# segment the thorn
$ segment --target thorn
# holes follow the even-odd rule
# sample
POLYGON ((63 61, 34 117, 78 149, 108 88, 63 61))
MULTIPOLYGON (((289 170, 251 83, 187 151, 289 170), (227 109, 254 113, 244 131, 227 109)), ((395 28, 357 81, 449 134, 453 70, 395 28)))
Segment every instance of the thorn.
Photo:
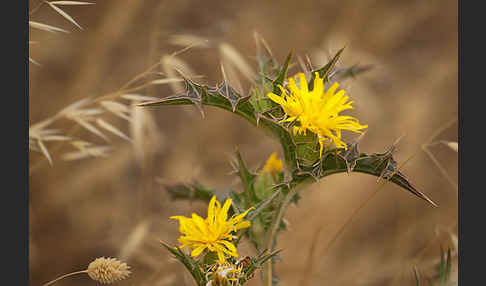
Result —
POLYGON ((394 146, 398 144, 406 135, 404 132, 399 138, 397 138, 393 144, 394 146))

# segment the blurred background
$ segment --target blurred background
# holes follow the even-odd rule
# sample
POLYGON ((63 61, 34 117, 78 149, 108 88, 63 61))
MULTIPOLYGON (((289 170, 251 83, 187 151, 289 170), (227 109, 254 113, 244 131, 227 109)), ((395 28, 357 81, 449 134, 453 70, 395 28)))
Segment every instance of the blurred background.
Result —
MULTIPOLYGON (((176 66, 201 82, 213 85, 223 79, 220 66, 232 46, 255 71, 255 32, 265 39, 277 59, 282 63, 291 48, 305 63, 308 57, 314 68, 324 64, 345 45, 338 68, 355 64, 372 65, 373 69, 341 83, 355 103, 354 116, 370 126, 361 143, 361 152, 383 152, 400 138, 395 156, 403 171, 417 187, 440 206, 434 208, 395 185, 386 184, 372 197, 379 186, 375 177, 355 173, 331 176, 303 191, 300 204, 290 207, 286 215, 290 228, 278 238, 282 261, 277 261, 277 273, 284 285, 415 285, 413 271, 415 266, 423 277, 433 277, 441 248, 454 250, 453 274, 457 277, 457 153, 444 142, 457 142, 458 74, 458 32, 457 1, 442 0, 420 1, 255 1, 228 1, 102 0, 88 6, 59 6, 85 30, 80 30, 48 5, 38 6, 40 1, 32 0, 30 20, 65 29, 71 33, 53 33, 39 29, 30 28, 30 57, 34 61, 29 68, 29 98, 30 126, 51 118, 71 104, 86 98, 96 98, 114 92, 155 64, 164 63, 154 71, 164 72, 163 76, 151 74, 149 80, 169 77, 167 65, 176 66), (421 145, 433 142, 426 150, 421 145), (181 52, 188 44, 195 46, 181 52), (181 51, 174 57, 167 56, 177 51, 181 51)), ((178 236, 178 223, 167 218, 172 215, 206 214, 206 206, 200 202, 170 201, 163 184, 196 181, 222 191, 236 183, 229 163, 236 145, 252 169, 261 166, 273 151, 282 154, 277 143, 239 117, 219 109, 205 107, 205 118, 192 106, 159 107, 139 111, 129 106, 134 100, 118 100, 128 107, 129 122, 110 111, 98 115, 131 139, 127 141, 99 127, 106 139, 77 125, 76 118, 57 120, 48 128, 56 129, 70 140, 44 142, 52 161, 52 167, 41 151, 30 151, 30 285, 40 285, 68 272, 85 269, 96 257, 117 257, 132 266, 132 276, 116 285, 194 285, 184 267, 170 257, 158 239, 174 245, 178 236), (80 159, 76 140, 110 148, 80 159)), ((181 86, 171 83, 147 86, 131 93, 160 98, 173 94, 181 86)), ((57 285, 96 285, 88 277, 77 276, 61 281, 57 285)), ((242 92, 247 93, 250 85, 243 74, 240 78, 242 92)), ((241 255, 255 254, 247 243, 239 251, 241 255)), ((257 275, 249 285, 261 285, 257 275)), ((296 64, 289 73, 302 71, 296 64)))

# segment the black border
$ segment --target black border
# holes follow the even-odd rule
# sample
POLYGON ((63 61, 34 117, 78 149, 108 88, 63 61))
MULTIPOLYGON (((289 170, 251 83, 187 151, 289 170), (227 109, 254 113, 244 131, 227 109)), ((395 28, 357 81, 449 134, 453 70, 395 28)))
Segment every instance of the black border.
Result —
POLYGON ((28 24, 28 0, 5 2, 6 6, 2 10, 3 14, 0 25, 2 32, 2 75, 1 79, 2 87, 2 104, 1 121, 3 126, 2 143, 3 158, 2 187, 2 205, 0 214, 2 219, 2 248, 8 257, 3 256, 2 283, 12 285, 29 285, 29 245, 28 241, 29 233, 29 180, 28 133, 29 119, 28 106, 29 90, 28 71, 29 67, 28 54, 29 29, 28 24))
POLYGON ((485 53, 486 47, 482 40, 484 33, 484 12, 479 6, 475 7, 471 4, 480 2, 458 0, 458 99, 459 125, 458 130, 459 152, 459 195, 458 204, 459 212, 458 216, 459 224, 458 234, 459 240, 459 260, 458 285, 484 285, 483 261, 486 259, 483 251, 479 251, 484 247, 485 235, 481 233, 484 229, 484 215, 481 210, 485 209, 484 202, 479 197, 484 191, 484 184, 480 181, 483 175, 485 159, 481 150, 484 146, 484 142, 481 138, 484 128, 481 123, 485 122, 483 117, 484 111, 482 103, 483 91, 481 86, 484 81, 484 58, 480 56, 485 53), (463 135, 469 130, 467 140, 463 135), (474 134, 477 138, 471 138, 474 134))

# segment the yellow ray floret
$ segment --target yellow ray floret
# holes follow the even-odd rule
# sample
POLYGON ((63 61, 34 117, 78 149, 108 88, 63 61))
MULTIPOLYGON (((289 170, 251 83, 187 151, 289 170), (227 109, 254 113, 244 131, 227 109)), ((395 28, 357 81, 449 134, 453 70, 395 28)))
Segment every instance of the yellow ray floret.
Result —
POLYGON ((228 211, 232 203, 232 199, 227 199, 222 207, 214 195, 209 203, 207 219, 205 219, 193 213, 191 218, 180 216, 173 216, 169 218, 179 220, 181 236, 177 239, 181 244, 180 248, 188 247, 192 250, 191 255, 195 257, 199 256, 206 249, 210 252, 216 252, 220 263, 225 263, 225 254, 230 256, 239 257, 235 245, 231 242, 233 238, 232 232, 252 226, 250 222, 242 220, 253 207, 240 214, 236 214, 228 219, 228 211))
POLYGON ((366 129, 369 125, 361 125, 357 119, 350 116, 338 115, 342 111, 354 108, 352 105, 353 101, 348 101, 349 98, 344 90, 338 90, 339 86, 337 82, 333 84, 325 92, 324 81, 316 71, 313 89, 309 91, 306 78, 303 73, 298 73, 299 83, 299 87, 291 76, 287 86, 289 93, 280 85, 281 95, 277 95, 273 93, 268 93, 267 96, 282 107, 287 116, 282 122, 297 122, 293 129, 294 135, 303 133, 305 135, 307 130, 317 134, 320 145, 320 156, 322 156, 324 145, 334 144, 338 148, 343 148, 347 149, 347 145, 341 140, 341 130, 347 130, 359 133, 363 133, 359 130, 366 129))

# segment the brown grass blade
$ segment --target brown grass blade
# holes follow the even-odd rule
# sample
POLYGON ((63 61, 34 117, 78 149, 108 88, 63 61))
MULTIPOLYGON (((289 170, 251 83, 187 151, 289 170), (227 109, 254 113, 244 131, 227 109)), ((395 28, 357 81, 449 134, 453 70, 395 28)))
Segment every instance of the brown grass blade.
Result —
POLYGON ((56 5, 94 5, 95 3, 88 2, 74 1, 52 1, 49 3, 56 5))
POLYGON ((50 2, 45 1, 48 5, 62 16, 66 19, 72 23, 80 29, 83 30, 83 28, 67 13, 55 5, 50 2))
POLYGON ((173 45, 184 46, 184 47, 191 46, 196 46, 202 48, 208 48, 209 46, 209 40, 202 38, 198 36, 186 34, 183 34, 179 35, 174 35, 170 36, 168 42, 173 45))
POLYGON ((108 157, 107 152, 113 148, 110 146, 93 146, 93 144, 89 142, 83 141, 72 141, 71 144, 80 151, 71 152, 64 154, 62 158, 67 161, 76 160, 88 157, 108 157))
POLYGON ((59 135, 53 135, 51 136, 46 136, 41 139, 44 141, 67 141, 72 139, 72 137, 65 136, 59 135))
POLYGON ((219 50, 224 59, 235 66, 250 82, 255 82, 256 76, 251 66, 247 62, 244 58, 234 47, 227 43, 221 43, 219 46, 219 50))
POLYGON ((38 140, 34 140, 31 138, 29 138, 29 150, 33 150, 38 152, 42 152, 41 151, 38 146, 37 141, 38 140))
POLYGON ((126 140, 131 142, 132 140, 122 132, 114 126, 111 124, 100 118, 99 117, 96 121, 97 124, 102 128, 126 140))
POLYGON ((161 79, 150 81, 149 84, 154 85, 168 84, 170 83, 177 82, 181 82, 184 80, 181 78, 164 78, 166 79, 161 79))
POLYGON ((72 152, 67 153, 63 155, 62 159, 66 161, 78 160, 81 159, 92 156, 93 157, 108 157, 107 152, 113 149, 109 146, 97 146, 99 147, 88 148, 80 151, 72 152))
POLYGON ((59 112, 58 114, 63 115, 70 113, 72 111, 76 110, 81 107, 89 103, 90 102, 90 98, 83 98, 83 99, 76 101, 73 103, 69 105, 60 111, 59 112))
POLYGON ((104 110, 97 108, 88 108, 86 109, 79 109, 68 112, 67 116, 70 117, 90 117, 96 115, 98 115, 104 113, 104 110))
POLYGON ((78 117, 73 117, 75 118, 70 118, 86 129, 91 132, 97 135, 105 140, 105 141, 110 142, 110 139, 108 138, 94 126, 83 119, 78 117))
POLYGON ((53 166, 53 162, 51 157, 47 149, 43 143, 42 140, 37 140, 38 146, 39 146, 41 151, 43 154, 47 159, 50 165, 53 166))
POLYGON ((127 238, 120 251, 118 257, 122 260, 128 260, 132 255, 142 244, 144 240, 149 232, 150 225, 150 221, 144 220, 139 223, 135 227, 127 238))
POLYGON ((153 101, 160 100, 160 98, 155 97, 147 96, 136 94, 124 94, 120 96, 121 98, 133 101, 153 101))
MULTIPOLYGON (((173 55, 164 55, 161 59, 161 65, 164 72, 168 78, 180 78, 180 75, 187 78, 193 78, 195 75, 195 73, 191 67, 184 61, 178 58, 173 55)), ((177 81, 171 81, 167 82, 174 93, 184 92, 184 85, 177 81)))
POLYGON ((131 112, 128 106, 124 104, 118 102, 112 101, 103 101, 99 103, 107 110, 111 112, 119 117, 124 119, 130 122, 131 118, 127 115, 131 112))
POLYGON ((227 68, 228 72, 226 72, 224 63, 221 63, 220 66, 223 77, 223 80, 229 84, 237 91, 241 94, 243 94, 243 87, 240 79, 237 72, 236 71, 233 66, 234 65, 226 65, 226 70, 227 68))
POLYGON ((59 32, 70 33, 69 31, 56 27, 49 25, 29 20, 29 26, 33 28, 49 32, 59 32))
POLYGON ((36 65, 41 66, 40 63, 39 63, 31 58, 30 56, 29 58, 29 62, 30 62, 36 65))
POLYGON ((458 152, 458 142, 448 141, 440 141, 454 151, 457 152, 458 152))
POLYGON ((255 31, 254 33, 255 43, 256 41, 257 50, 260 50, 260 44, 262 44, 268 54, 272 57, 274 57, 269 45, 268 44, 265 40, 259 33, 255 31))
POLYGON ((106 109, 110 111, 116 111, 126 113, 130 112, 129 111, 129 107, 124 104, 118 102, 105 100, 107 101, 101 101, 100 104, 106 109))
POLYGON ((30 134, 35 132, 39 132, 50 124, 54 121, 53 118, 49 118, 34 124, 29 127, 29 137, 30 135, 30 134))
POLYGON ((130 134, 133 139, 133 144, 135 157, 137 161, 141 164, 143 164, 144 160, 143 136, 144 118, 144 114, 145 110, 136 106, 137 105, 132 105, 132 110, 131 114, 132 120, 130 126, 130 134))

